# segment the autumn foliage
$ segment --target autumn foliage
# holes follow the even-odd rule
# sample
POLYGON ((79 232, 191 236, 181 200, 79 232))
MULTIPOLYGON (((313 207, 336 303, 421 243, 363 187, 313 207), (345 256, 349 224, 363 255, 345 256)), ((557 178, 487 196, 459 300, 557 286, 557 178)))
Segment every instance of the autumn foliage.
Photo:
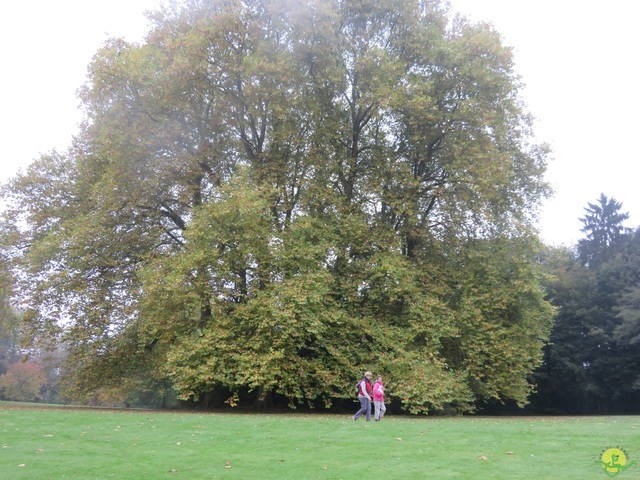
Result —
POLYGON ((457 408, 465 412, 484 399, 526 401, 532 388, 526 377, 539 363, 553 313, 540 286, 541 274, 534 260, 539 247, 535 232, 535 209, 548 190, 543 180, 547 149, 535 142, 510 53, 494 30, 453 16, 439 0, 390 0, 284 2, 191 0, 153 13, 153 27, 141 46, 113 38, 94 56, 81 97, 87 120, 69 152, 44 155, 5 189, 4 244, 17 278, 17 296, 26 310, 24 322, 31 345, 68 348, 68 393, 89 398, 97 389, 159 389, 199 403, 217 399, 234 403, 281 401, 290 406, 330 407, 339 399, 352 398, 351 384, 366 369, 384 373, 394 400, 411 413, 457 408))
POLYGON ((5 374, 0 376, 0 394, 2 398, 8 400, 33 402, 41 399, 41 390, 45 383, 46 377, 43 367, 37 363, 29 361, 13 363, 9 366, 5 374))

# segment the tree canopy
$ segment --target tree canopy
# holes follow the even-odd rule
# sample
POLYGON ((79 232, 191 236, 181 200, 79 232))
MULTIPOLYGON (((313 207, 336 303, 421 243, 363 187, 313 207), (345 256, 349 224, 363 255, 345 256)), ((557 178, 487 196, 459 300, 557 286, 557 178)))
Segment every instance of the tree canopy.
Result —
POLYGON ((141 45, 114 38, 95 54, 81 95, 87 119, 69 152, 45 154, 5 187, 4 246, 12 262, 27 331, 33 345, 64 343, 69 353, 69 391, 82 395, 108 385, 129 390, 144 383, 150 388, 175 389, 183 399, 229 398, 228 402, 285 400, 290 405, 330 406, 336 399, 351 397, 351 385, 364 369, 386 372, 393 396, 410 412, 426 412, 450 406, 468 410, 476 401, 512 399, 523 404, 532 388, 526 377, 540 362, 541 348, 548 336, 553 310, 544 299, 536 256, 535 219, 538 203, 549 191, 543 180, 548 149, 534 140, 511 54, 492 27, 452 16, 446 4, 435 0, 189 1, 171 4, 150 15, 154 25, 141 45))

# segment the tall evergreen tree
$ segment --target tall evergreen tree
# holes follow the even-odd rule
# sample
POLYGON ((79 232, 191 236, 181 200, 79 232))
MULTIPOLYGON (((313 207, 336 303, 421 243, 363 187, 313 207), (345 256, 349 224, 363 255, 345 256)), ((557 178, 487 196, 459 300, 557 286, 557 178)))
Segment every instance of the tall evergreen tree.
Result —
POLYGON ((583 224, 581 231, 587 236, 578 242, 578 249, 582 262, 593 266, 611 259, 615 252, 615 247, 625 230, 622 223, 629 218, 629 214, 620 212, 622 204, 602 193, 596 203, 589 203, 585 209, 586 213, 584 217, 580 219, 583 224))

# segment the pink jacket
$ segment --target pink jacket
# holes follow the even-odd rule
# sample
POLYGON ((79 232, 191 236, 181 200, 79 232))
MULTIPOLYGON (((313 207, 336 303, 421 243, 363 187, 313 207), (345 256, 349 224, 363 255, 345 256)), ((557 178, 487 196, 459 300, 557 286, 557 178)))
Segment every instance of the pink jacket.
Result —
POLYGON ((376 401, 384 401, 384 387, 382 383, 378 381, 376 381, 373 388, 373 400, 376 401))

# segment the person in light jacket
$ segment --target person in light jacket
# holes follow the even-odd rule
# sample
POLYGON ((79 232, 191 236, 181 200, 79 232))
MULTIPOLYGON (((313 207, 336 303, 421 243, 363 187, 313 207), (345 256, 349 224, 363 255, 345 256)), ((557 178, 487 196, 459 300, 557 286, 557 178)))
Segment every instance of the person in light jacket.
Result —
POLYGON ((382 375, 377 375, 377 377, 373 387, 374 412, 374 417, 375 421, 379 421, 383 418, 386 411, 386 407, 384 401, 385 396, 382 375))
POLYGON ((371 372, 367 371, 360 382, 358 389, 358 397, 361 407, 352 418, 355 422, 362 414, 366 414, 366 421, 369 422, 371 418, 371 405, 373 393, 373 386, 371 382, 372 376, 371 372))

